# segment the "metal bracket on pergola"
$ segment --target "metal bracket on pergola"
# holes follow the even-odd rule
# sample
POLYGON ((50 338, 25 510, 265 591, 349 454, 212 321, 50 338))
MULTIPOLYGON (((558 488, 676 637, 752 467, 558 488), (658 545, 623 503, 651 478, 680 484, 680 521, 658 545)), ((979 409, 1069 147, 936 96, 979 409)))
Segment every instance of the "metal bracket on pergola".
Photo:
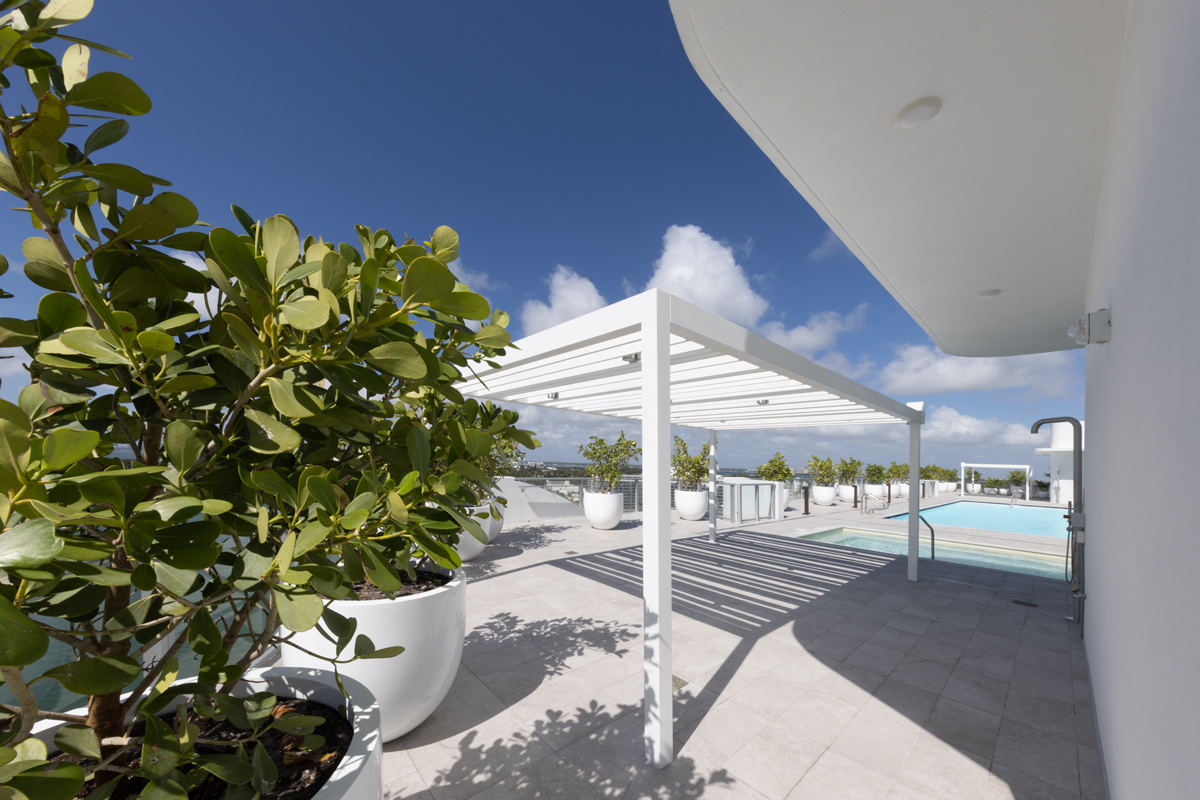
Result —
MULTIPOLYGON (((646 758, 659 769, 673 759, 671 662, 670 425, 707 429, 713 442, 716 431, 821 426, 907 423, 910 427, 910 485, 919 483, 920 427, 924 420, 923 403, 904 404, 860 384, 718 316, 660 290, 650 290, 520 340, 498 361, 499 367, 482 370, 459 387, 464 394, 483 399, 578 411, 640 421, 644 491, 643 542, 645 705, 646 758)), ((908 578, 917 581, 919 493, 909 492, 908 578)), ((710 533, 715 525, 715 494, 710 494, 710 533)))

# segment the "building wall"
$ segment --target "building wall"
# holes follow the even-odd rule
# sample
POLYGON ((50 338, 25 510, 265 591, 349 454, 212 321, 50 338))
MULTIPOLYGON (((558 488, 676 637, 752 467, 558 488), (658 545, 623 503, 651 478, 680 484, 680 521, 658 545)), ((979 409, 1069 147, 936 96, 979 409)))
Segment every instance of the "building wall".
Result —
POLYGON ((1086 417, 1089 423, 1084 473, 1087 520, 1087 596, 1086 639, 1099 733, 1113 799, 1200 797, 1200 502, 1194 489, 1200 444, 1200 113, 1200 3, 1195 0, 1134 0, 1114 117, 1086 301, 1088 311, 1109 306, 1113 322, 1111 343, 1087 347, 1086 417))

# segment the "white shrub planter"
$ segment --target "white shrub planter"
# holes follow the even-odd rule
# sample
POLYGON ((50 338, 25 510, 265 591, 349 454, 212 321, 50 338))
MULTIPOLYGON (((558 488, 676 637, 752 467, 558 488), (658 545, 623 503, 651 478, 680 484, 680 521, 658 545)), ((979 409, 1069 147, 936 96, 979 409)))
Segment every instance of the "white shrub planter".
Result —
POLYGON ((893 497, 907 497, 909 493, 909 489, 908 484, 898 483, 892 486, 893 497))
MULTIPOLYGON (((338 687, 333 672, 326 669, 309 669, 275 666, 246 672, 246 681, 239 684, 234 692, 236 696, 248 696, 256 692, 267 691, 281 698, 294 698, 314 701, 336 709, 344 707, 353 732, 349 748, 329 779, 315 795, 315 800, 378 800, 383 799, 381 715, 378 701, 367 686, 342 672, 342 680, 349 697, 344 696, 338 687)), ((57 751, 53 744, 53 737, 67 722, 52 720, 42 720, 35 724, 32 734, 45 743, 51 754, 57 751)), ((87 715, 87 708, 73 709, 70 714, 87 715)), ((181 695, 180 700, 186 703, 189 698, 181 695)))
POLYGON ((501 532, 504 524, 504 516, 506 507, 497 503, 495 507, 499 510, 500 518, 495 520, 490 514, 490 510, 488 506, 479 507, 479 510, 487 514, 487 518, 479 521, 490 543, 495 541, 501 532))
POLYGON ((820 505, 834 505, 836 501, 836 489, 832 486, 819 486, 815 485, 811 487, 811 497, 814 503, 820 505))
POLYGON ((967 489, 968 493, 976 494, 980 493, 981 487, 980 483, 972 483, 967 485, 967 489))
POLYGON ((880 498, 886 499, 887 495, 886 487, 882 484, 865 484, 865 492, 880 498))
POLYGON ((853 502, 855 498, 855 485, 849 485, 839 484, 837 487, 837 495, 838 499, 848 502, 853 502))
POLYGON ((584 489, 583 496, 583 505, 585 516, 593 528, 604 530, 615 528, 622 518, 624 497, 620 492, 602 493, 594 493, 584 489))
POLYGON ((774 481, 774 498, 773 515, 776 520, 780 520, 784 519, 786 510, 790 502, 790 481, 774 481))
POLYGON ((1010 494, 1010 489, 1007 487, 1001 487, 998 491, 1000 495, 1006 495, 1006 496, 1010 494))
POLYGON ((709 495, 708 490, 694 491, 677 490, 674 493, 674 501, 676 510, 681 518, 687 520, 699 520, 704 518, 708 511, 709 495))
MULTIPOLYGON (((395 658, 362 660, 338 667, 341 674, 358 680, 374 693, 381 709, 383 742, 390 741, 410 731, 430 716, 448 693, 461 660, 465 631, 465 578, 460 571, 448 584, 432 591, 393 599, 333 601, 330 605, 338 613, 358 620, 357 634, 366 634, 378 649, 400 644, 406 651, 395 658)), ((334 646, 315 629, 295 634, 295 643, 309 650, 330 656, 334 655, 334 646)), ((328 663, 284 644, 281 648, 281 663, 286 666, 319 668, 328 663)))

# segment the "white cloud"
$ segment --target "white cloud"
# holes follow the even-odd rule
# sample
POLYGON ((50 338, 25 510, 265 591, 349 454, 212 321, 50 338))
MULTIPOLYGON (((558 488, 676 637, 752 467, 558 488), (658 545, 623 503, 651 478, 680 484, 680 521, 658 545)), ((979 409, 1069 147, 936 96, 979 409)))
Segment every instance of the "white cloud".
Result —
POLYGON ((818 246, 809 252, 808 257, 809 261, 824 261, 842 255, 847 255, 851 253, 840 238, 831 230, 827 230, 823 235, 818 246))
MULTIPOLYGON (((965 444, 992 447, 1014 447, 1027 448, 1031 455, 1034 448, 1044 446, 1050 441, 1047 430, 1031 435, 1029 425, 1004 421, 994 418, 985 419, 974 417, 947 406, 933 406, 927 409, 925 424, 921 428, 921 444, 965 444)), ((908 425, 868 425, 822 426, 811 429, 814 433, 828 438, 869 439, 900 443, 908 440, 908 425)))
POLYGON ((453 262, 453 271, 459 281, 468 285, 473 292, 480 293, 488 291, 494 291, 504 288, 505 283, 492 279, 487 272, 473 270, 465 266, 461 257, 453 262))
POLYGON ((550 291, 548 303, 537 300, 530 300, 525 303, 521 312, 522 325, 525 335, 532 334, 603 307, 608 303, 590 280, 578 274, 568 267, 559 265, 549 279, 550 291))
POLYGON ((769 306, 768 301, 753 290, 742 267, 736 263, 732 249, 709 236, 696 225, 671 225, 663 236, 664 248, 646 289, 660 288, 745 327, 754 328, 769 306))
POLYGON ((927 345, 906 345, 897 349, 897 356, 880 371, 881 390, 887 394, 914 395, 1034 387, 1051 396, 1061 395, 1070 391, 1075 381, 1073 369, 1075 365, 1073 354, 1065 351, 1008 357, 962 357, 944 354, 927 345), (1072 377, 1064 382, 1065 374, 1072 377))
POLYGON ((806 323, 789 329, 780 322, 773 321, 764 324, 761 329, 764 336, 796 352, 809 357, 814 353, 831 349, 834 345, 839 334, 861 328, 866 317, 869 304, 861 303, 852 312, 842 315, 832 311, 819 312, 810 316, 806 323))
POLYGON ((852 363, 846 355, 840 352, 834 351, 827 353, 820 358, 816 359, 817 363, 843 375, 856 380, 862 379, 871 374, 875 367, 874 362, 867 356, 862 356, 858 363, 852 363))

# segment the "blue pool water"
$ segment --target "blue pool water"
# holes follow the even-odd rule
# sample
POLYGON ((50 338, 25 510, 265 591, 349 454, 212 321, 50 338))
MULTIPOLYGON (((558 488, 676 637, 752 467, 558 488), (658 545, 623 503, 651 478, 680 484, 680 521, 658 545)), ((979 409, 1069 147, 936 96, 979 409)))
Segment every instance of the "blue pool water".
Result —
MULTIPOLYGON (((1063 539, 1067 538, 1065 509, 980 502, 959 501, 921 511, 921 516, 935 527, 939 524, 948 526, 1037 535, 1063 539)), ((892 520, 905 521, 909 518, 907 513, 888 517, 892 520)))
MULTIPOLYGON (((1058 579, 1064 579, 1064 567, 1063 558, 996 548, 970 546, 958 543, 938 541, 936 548, 936 560, 1058 579)), ((908 552, 907 536, 865 531, 848 528, 840 528, 808 535, 801 538, 880 552, 904 555, 908 552)), ((919 555, 924 558, 930 558, 929 539, 922 536, 919 555)))

